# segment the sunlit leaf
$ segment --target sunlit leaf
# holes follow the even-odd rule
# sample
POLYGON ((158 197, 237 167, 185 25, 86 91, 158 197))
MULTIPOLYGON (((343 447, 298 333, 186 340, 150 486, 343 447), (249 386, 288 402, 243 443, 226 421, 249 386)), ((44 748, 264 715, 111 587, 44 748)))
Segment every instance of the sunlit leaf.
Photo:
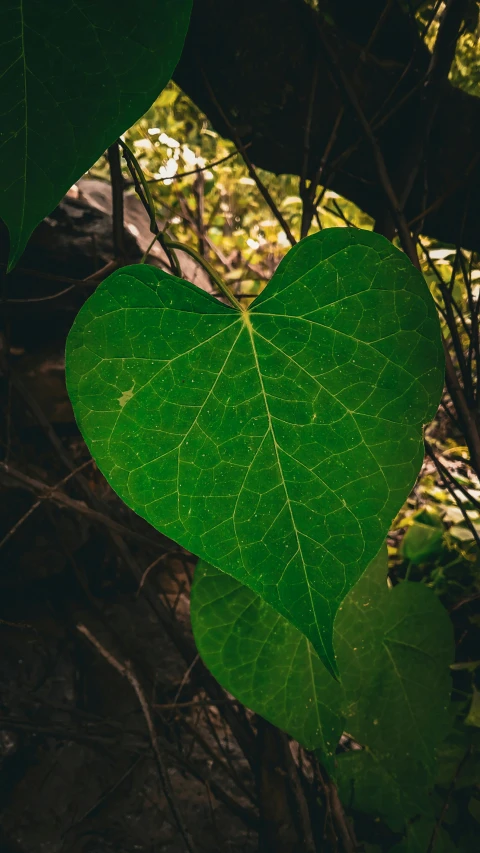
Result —
POLYGON ((332 642, 334 617, 342 600, 379 550, 391 522, 412 487, 423 458, 422 425, 434 415, 443 386, 443 358, 435 307, 422 277, 404 255, 378 234, 350 229, 330 229, 308 237, 289 252, 266 287, 247 312, 234 310, 189 284, 149 266, 126 267, 104 281, 78 314, 67 345, 67 382, 76 417, 89 448, 108 481, 128 505, 177 542, 249 586, 308 637, 324 662, 335 672, 332 642))

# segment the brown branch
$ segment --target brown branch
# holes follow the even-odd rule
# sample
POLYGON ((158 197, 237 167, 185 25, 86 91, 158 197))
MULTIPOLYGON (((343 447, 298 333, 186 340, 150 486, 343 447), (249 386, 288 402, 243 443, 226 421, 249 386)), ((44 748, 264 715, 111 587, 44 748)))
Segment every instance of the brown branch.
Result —
MULTIPOLYGON (((0 473, 15 481, 20 485, 36 494, 40 494, 42 501, 46 499, 82 515, 107 528, 116 534, 126 538, 129 538, 156 549, 159 547, 159 542, 117 522, 103 513, 89 507, 83 502, 70 497, 54 486, 50 486, 28 476, 0 461, 0 473)), ((76 472, 71 475, 76 477, 76 472)))
POLYGON ((451 485, 443 467, 439 462, 434 453, 433 449, 429 443, 425 440, 425 450, 432 460, 443 482, 445 487, 453 498, 456 504, 460 510, 469 529, 478 547, 480 547, 480 538, 462 502, 455 493, 455 489, 451 485))
POLYGON ((180 812, 175 802, 173 791, 160 749, 159 742, 148 703, 143 689, 130 661, 121 662, 111 654, 89 630, 85 625, 79 623, 76 627, 79 632, 85 636, 107 662, 123 677, 127 679, 134 691, 141 708, 146 724, 159 778, 176 825, 184 841, 188 853, 196 853, 196 848, 191 837, 186 828, 180 812))
POLYGON ((413 187, 423 158, 440 101, 442 90, 442 85, 447 78, 453 60, 461 26, 466 12, 468 0, 448 0, 445 9, 439 28, 434 48, 422 90, 422 103, 418 114, 420 118, 417 127, 412 130, 413 143, 409 151, 404 156, 398 178, 398 186, 401 187, 400 200, 401 209, 404 209, 413 187))
POLYGON ((110 170, 111 187, 112 197, 112 231, 114 254, 115 260, 124 261, 126 257, 124 222, 124 200, 123 195, 124 189, 120 158, 120 151, 118 142, 116 142, 107 149, 107 154, 110 170))
MULTIPOLYGON (((5 535, 0 542, 0 549, 16 534, 18 530, 23 524, 41 504, 43 500, 49 497, 49 494, 45 494, 33 504, 5 535)), ((55 491, 68 482, 73 477, 80 473, 85 468, 93 463, 93 459, 90 459, 65 477, 54 486, 50 487, 48 491, 55 491)))
POLYGON ((304 155, 302 169, 299 186, 300 188, 300 196, 303 202, 300 232, 300 239, 306 237, 310 228, 315 209, 315 196, 317 183, 312 180, 307 188, 307 182, 309 170, 310 152, 311 131, 313 112, 318 79, 318 57, 314 65, 310 90, 305 127, 304 144, 304 155))

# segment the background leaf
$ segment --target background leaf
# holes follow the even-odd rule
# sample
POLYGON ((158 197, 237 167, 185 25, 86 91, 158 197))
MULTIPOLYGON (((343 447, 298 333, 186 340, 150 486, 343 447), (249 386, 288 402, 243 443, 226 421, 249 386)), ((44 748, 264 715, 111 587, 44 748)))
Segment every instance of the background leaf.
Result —
MULTIPOLYGON (((191 618, 197 648, 207 666, 219 682, 245 705, 288 733, 308 749, 318 749, 329 769, 343 728, 341 709, 343 692, 340 684, 332 679, 309 642, 296 628, 251 590, 223 572, 204 562, 199 562, 195 571, 191 597, 191 618)), ((385 568, 385 556, 382 552, 382 563, 385 568)))
POLYGON ((435 308, 422 276, 399 250, 378 234, 347 229, 327 229, 305 239, 287 254, 269 284, 247 312, 234 311, 187 283, 150 267, 126 267, 105 280, 78 314, 67 344, 67 382, 77 421, 98 466, 125 502, 177 542, 252 588, 305 634, 326 664, 335 672, 332 642, 334 617, 340 603, 381 547, 391 521, 413 485, 423 457, 422 424, 433 416, 443 387, 443 357, 435 308))
POLYGON ((58 203, 69 188, 94 162, 110 144, 147 110, 169 79, 180 57, 188 25, 192 0, 147 0, 140 5, 121 0, 79 0, 70 4, 55 0, 13 0, 3 16, 0 61, 2 126, 0 132, 0 215, 10 231, 10 268, 17 262, 33 229, 58 203))
POLYGON ((451 685, 449 666, 453 659, 454 648, 452 627, 447 613, 435 595, 424 585, 405 581, 388 592, 383 575, 378 569, 363 576, 348 597, 350 619, 345 617, 346 602, 341 606, 336 625, 338 662, 346 694, 345 727, 365 749, 342 755, 339 759, 339 776, 344 804, 384 819, 394 830, 401 830, 404 820, 434 809, 429 797, 434 782, 436 766, 436 749, 446 736, 452 726, 452 715, 449 705, 451 685))
POLYGON ((387 566, 384 547, 342 604, 335 625, 335 641, 342 686, 333 680, 300 633, 250 591, 216 569, 201 562, 195 572, 191 603, 191 617, 197 647, 206 665, 222 685, 253 710, 288 732, 308 748, 318 748, 321 758, 338 777, 344 804, 386 821, 395 831, 401 831, 407 819, 419 814, 434 816, 434 804, 430 796, 436 767, 436 749, 451 728, 449 664, 453 655, 453 640, 449 617, 435 595, 421 584, 404 582, 389 591, 386 581, 387 566), (337 755, 338 767, 335 772, 332 759, 342 722, 347 732, 362 748, 337 755))

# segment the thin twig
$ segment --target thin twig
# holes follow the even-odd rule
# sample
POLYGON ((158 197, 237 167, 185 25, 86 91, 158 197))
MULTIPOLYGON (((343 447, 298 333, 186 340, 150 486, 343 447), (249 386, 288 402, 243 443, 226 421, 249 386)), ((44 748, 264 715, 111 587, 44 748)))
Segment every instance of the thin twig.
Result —
POLYGON ((444 472, 443 468, 436 457, 431 446, 428 442, 425 441, 425 450, 432 460, 446 488, 453 498, 456 504, 460 510, 468 527, 477 545, 480 549, 480 538, 476 529, 462 503, 459 499, 444 472))
MULTIPOLYGON (((87 517, 93 521, 101 524, 120 536, 138 541, 158 550, 159 542, 133 530, 129 527, 115 521, 108 516, 87 506, 84 502, 72 498, 57 489, 30 477, 0 461, 0 472, 12 479, 16 480, 21 485, 37 494, 41 494, 43 499, 47 499, 87 517)), ((76 472, 72 475, 76 477, 76 472)))
POLYGON ((85 636, 101 655, 120 675, 128 680, 136 695, 146 723, 160 781, 176 825, 185 843, 186 849, 191 853, 196 853, 196 848, 190 835, 187 831, 181 815, 177 807, 169 778, 160 749, 156 731, 144 691, 130 661, 120 662, 106 649, 84 624, 80 623, 76 627, 79 632, 85 636))
POLYGON ((267 188, 260 179, 247 153, 246 147, 220 105, 212 88, 202 65, 200 64, 201 73, 211 98, 227 127, 229 132, 233 138, 238 149, 243 158, 250 176, 254 181, 264 199, 282 228, 292 247, 297 243, 286 221, 267 188))
MULTIPOLYGON (((240 152, 237 150, 225 156, 202 167, 185 172, 175 174, 171 176, 148 179, 146 183, 154 183, 166 181, 178 180, 188 176, 195 175, 211 169, 239 155, 240 152)), ((243 146, 247 149, 253 144, 250 142, 243 146)))
MULTIPOLYGON (((23 524, 43 502, 49 495, 47 491, 42 497, 33 503, 33 504, 14 525, 3 538, 0 542, 0 549, 12 538, 23 524)), ((90 459, 77 468, 52 487, 50 487, 51 491, 55 491, 68 482, 73 477, 74 477, 89 465, 93 464, 93 459, 90 459)))
POLYGON ((112 231, 114 254, 115 259, 122 261, 126 258, 124 221, 124 200, 123 195, 124 189, 120 158, 120 151, 118 142, 116 142, 107 149, 107 154, 110 170, 112 201, 112 231))

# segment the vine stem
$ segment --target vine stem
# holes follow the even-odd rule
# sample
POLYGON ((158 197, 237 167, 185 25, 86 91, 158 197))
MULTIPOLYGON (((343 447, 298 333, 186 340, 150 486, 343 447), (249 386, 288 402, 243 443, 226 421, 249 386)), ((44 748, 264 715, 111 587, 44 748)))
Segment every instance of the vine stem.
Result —
POLYGON ((185 244, 165 238, 165 242, 168 247, 175 251, 182 251, 194 258, 205 270, 221 292, 229 301, 232 306, 242 312, 246 310, 231 292, 228 287, 218 275, 211 265, 194 249, 185 244))
MULTIPOLYGON (((159 230, 156 221, 155 207, 147 181, 141 168, 135 156, 123 140, 119 139, 118 141, 123 151, 127 163, 133 166, 145 195, 144 199, 140 196, 150 216, 151 231, 154 235, 152 242, 143 256, 142 263, 144 262, 152 246, 157 239, 168 255, 170 250, 176 250, 183 251, 195 259, 205 270, 221 292, 229 301, 232 306, 242 312, 246 310, 232 293, 210 264, 198 253, 192 248, 179 242, 170 240, 163 232, 159 230)), ((141 188, 136 185, 137 191, 141 188)))

